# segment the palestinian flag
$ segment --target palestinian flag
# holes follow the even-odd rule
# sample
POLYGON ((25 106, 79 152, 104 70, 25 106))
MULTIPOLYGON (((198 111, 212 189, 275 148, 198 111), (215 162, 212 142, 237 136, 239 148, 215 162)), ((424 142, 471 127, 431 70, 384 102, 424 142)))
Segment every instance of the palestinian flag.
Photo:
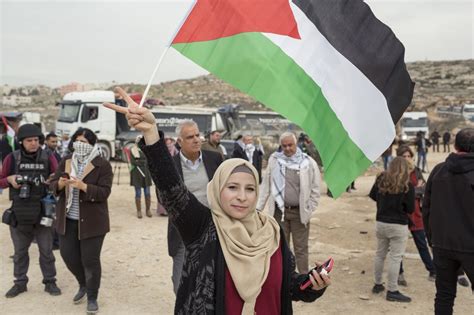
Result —
POLYGON ((2 116, 2 121, 5 127, 6 133, 5 135, 6 139, 12 150, 12 152, 15 151, 15 132, 11 126, 10 127, 5 116, 2 116))
POLYGON ((210 72, 278 112, 305 130, 315 143, 321 155, 325 170, 325 179, 334 196, 340 195, 352 181, 366 169, 392 142, 395 136, 395 124, 411 101, 414 86, 406 69, 404 61, 404 48, 391 30, 374 16, 367 4, 360 0, 197 0, 172 43, 172 47, 210 72))

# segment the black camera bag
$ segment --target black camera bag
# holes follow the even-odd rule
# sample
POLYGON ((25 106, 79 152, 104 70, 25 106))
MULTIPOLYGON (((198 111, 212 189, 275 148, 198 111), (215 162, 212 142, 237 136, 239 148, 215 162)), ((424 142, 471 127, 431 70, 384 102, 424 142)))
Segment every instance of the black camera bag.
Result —
POLYGON ((17 226, 17 221, 14 213, 11 208, 9 208, 4 211, 2 215, 2 223, 15 227, 17 226))

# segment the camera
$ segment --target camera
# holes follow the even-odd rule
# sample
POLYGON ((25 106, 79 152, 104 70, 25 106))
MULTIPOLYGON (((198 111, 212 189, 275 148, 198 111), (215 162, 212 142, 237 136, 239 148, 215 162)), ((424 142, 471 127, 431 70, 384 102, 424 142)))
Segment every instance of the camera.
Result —
POLYGON ((30 198, 31 186, 40 186, 43 182, 44 184, 44 179, 42 176, 38 177, 39 176, 22 175, 18 175, 16 178, 16 182, 21 186, 20 189, 19 197, 22 199, 26 199, 30 198))
POLYGON ((42 200, 41 198, 42 213, 43 215, 41 219, 40 224, 46 227, 51 227, 56 217, 55 214, 56 201, 55 197, 51 194, 46 195, 42 200))

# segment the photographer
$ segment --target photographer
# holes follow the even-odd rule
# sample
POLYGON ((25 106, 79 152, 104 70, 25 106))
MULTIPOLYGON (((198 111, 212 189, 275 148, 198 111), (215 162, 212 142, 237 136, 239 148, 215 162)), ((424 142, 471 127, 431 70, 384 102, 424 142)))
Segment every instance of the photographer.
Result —
POLYGON ((28 249, 32 241, 36 239, 40 253, 39 261, 45 287, 45 291, 53 295, 60 295, 61 291, 56 285, 56 277, 55 260, 52 250, 52 233, 51 229, 52 215, 48 218, 42 210, 41 200, 47 195, 47 186, 45 182, 49 175, 55 172, 57 167, 57 160, 42 150, 40 146, 40 140, 43 136, 40 129, 32 124, 27 124, 20 127, 18 133, 18 139, 20 143, 20 149, 11 153, 3 160, 2 173, 0 179, 0 188, 10 188, 10 199, 12 203, 11 209, 6 210, 2 218, 3 222, 10 225, 10 232, 14 247, 14 285, 6 294, 6 298, 12 298, 27 290, 29 258, 28 249))

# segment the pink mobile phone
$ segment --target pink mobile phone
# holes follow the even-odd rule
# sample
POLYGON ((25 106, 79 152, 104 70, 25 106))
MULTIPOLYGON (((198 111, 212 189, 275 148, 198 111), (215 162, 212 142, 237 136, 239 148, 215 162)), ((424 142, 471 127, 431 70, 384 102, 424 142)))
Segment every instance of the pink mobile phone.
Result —
POLYGON ((334 259, 330 258, 318 267, 315 267, 310 270, 307 275, 307 279, 300 285, 300 290, 304 290, 307 288, 312 286, 309 276, 314 270, 319 274, 323 273, 327 274, 332 270, 334 263, 334 259))

